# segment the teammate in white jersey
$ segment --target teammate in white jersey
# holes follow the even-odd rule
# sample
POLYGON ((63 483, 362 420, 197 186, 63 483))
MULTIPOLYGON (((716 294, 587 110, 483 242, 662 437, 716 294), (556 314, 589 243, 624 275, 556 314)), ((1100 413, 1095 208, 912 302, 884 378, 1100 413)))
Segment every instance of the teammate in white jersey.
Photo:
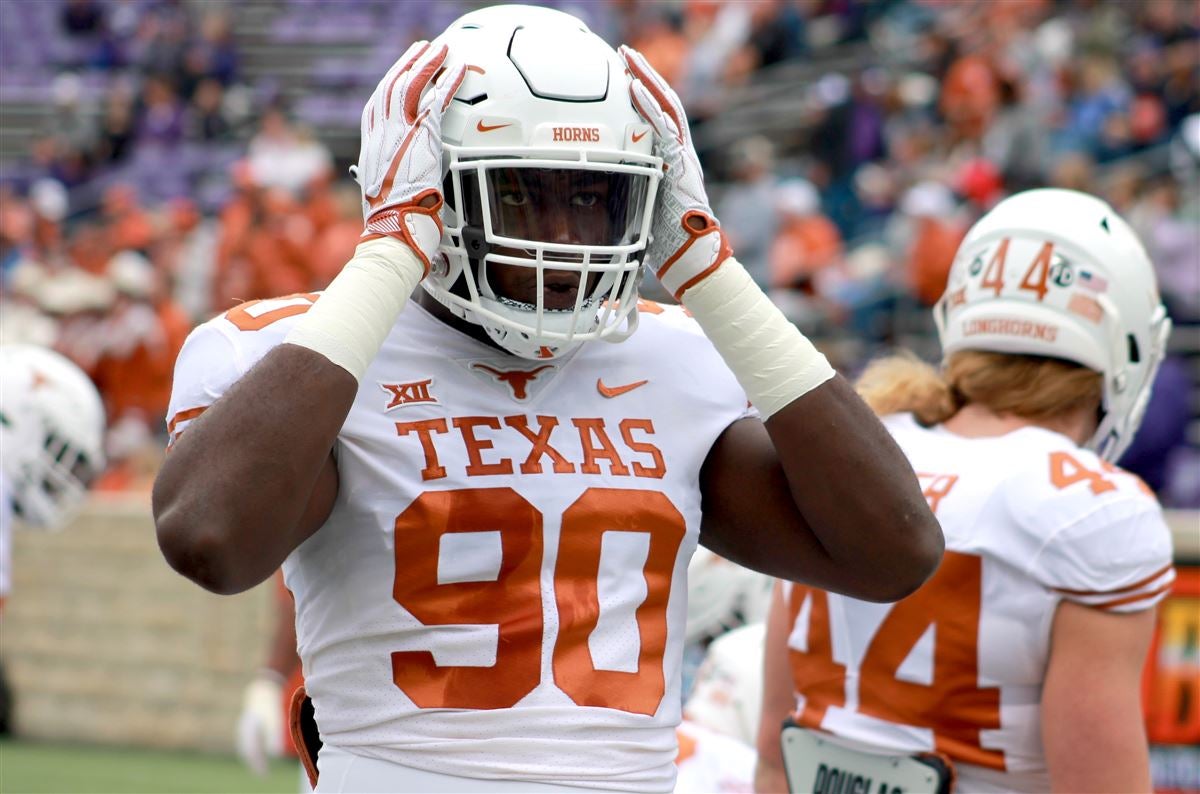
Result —
POLYGON ((1140 678, 1153 628, 1153 606, 1166 595, 1173 579, 1171 539, 1155 497, 1137 478, 1112 465, 1137 430, 1170 328, 1149 259, 1128 225, 1104 202, 1079 192, 1045 189, 1016 194, 985 215, 964 238, 935 316, 946 360, 940 373, 912 358, 885 359, 866 369, 858 388, 903 448, 945 533, 946 554, 937 574, 915 593, 893 606, 873 604, 798 584, 778 591, 769 622, 764 707, 759 739, 758 790, 783 791, 779 726, 788 713, 817 736, 785 730, 788 777, 795 787, 824 791, 862 779, 894 787, 893 771, 852 750, 897 754, 935 753, 957 770, 957 791, 1148 791, 1151 783, 1140 705, 1140 678))
MULTIPOLYGON (((35 529, 59 529, 71 519, 82 502, 88 485, 103 467, 104 412, 100 397, 90 379, 73 363, 54 351, 31 345, 0 345, 0 618, 12 585, 12 533, 14 526, 35 529)), ((2 668, 0 666, 0 735, 8 732, 10 702, 2 668)))
POLYGON ((733 257, 710 210, 680 101, 635 51, 615 52, 574 17, 544 8, 499 5, 465 15, 432 43, 416 43, 389 71, 364 109, 359 163, 366 231, 354 257, 323 294, 243 304, 192 333, 177 363, 170 423, 173 444, 153 491, 159 541, 169 564, 212 591, 234 594, 265 580, 280 563, 295 599, 299 652, 320 735, 318 791, 619 789, 668 792, 673 784, 688 560, 698 541, 742 565, 870 599, 902 598, 930 576, 942 551, 940 531, 901 452, 866 405, 768 301, 733 257), (638 303, 637 285, 644 262, 688 309, 638 303))
MULTIPOLYGON (((87 375, 68 359, 52 350, 32 345, 14 344, 0 346, 0 448, 0 534, 6 537, 15 519, 24 528, 60 530, 75 514, 85 496, 88 485, 103 468, 104 409, 99 394, 87 375)), ((0 542, 0 598, 9 591, 8 541, 0 542)))

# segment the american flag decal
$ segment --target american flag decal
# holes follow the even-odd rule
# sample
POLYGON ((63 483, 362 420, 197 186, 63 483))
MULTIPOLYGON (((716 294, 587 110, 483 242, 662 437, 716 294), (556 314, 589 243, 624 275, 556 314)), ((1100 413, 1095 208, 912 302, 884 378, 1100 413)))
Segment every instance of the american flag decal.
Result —
POLYGON ((1083 288, 1093 292, 1100 293, 1106 292, 1108 288, 1108 284, 1107 280, 1089 270, 1079 269, 1078 285, 1083 288))

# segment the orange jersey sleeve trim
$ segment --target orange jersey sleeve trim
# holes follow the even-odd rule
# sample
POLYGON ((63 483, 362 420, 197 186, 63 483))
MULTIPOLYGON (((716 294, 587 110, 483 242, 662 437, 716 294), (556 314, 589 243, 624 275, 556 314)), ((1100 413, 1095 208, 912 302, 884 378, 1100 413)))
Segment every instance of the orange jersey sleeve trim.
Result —
POLYGON ((176 429, 179 424, 196 418, 206 411, 209 406, 198 406, 177 412, 167 423, 168 439, 167 449, 170 450, 178 439, 176 429))
POLYGON ((1161 586, 1150 591, 1139 593, 1108 601, 1091 604, 1081 604, 1087 606, 1105 610, 1110 610, 1131 603, 1139 601, 1150 601, 1164 594, 1171 589, 1173 582, 1173 577, 1172 580, 1161 586))
POLYGON ((1079 590, 1063 588, 1049 588, 1055 592, 1066 595, 1079 596, 1095 596, 1118 595, 1142 588, 1170 571, 1174 565, 1168 563, 1167 565, 1141 580, 1128 585, 1107 590, 1079 590))
POLYGON ((200 406, 183 410, 176 413, 168 422, 167 429, 169 433, 174 433, 176 426, 181 422, 190 420, 197 417, 207 410, 208 406, 200 406))

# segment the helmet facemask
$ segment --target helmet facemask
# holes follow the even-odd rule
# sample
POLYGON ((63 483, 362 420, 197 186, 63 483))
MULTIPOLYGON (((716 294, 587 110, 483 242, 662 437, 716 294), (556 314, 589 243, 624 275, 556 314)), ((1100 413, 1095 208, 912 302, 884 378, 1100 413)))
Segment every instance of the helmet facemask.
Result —
MULTIPOLYGON (((1127 332, 1122 339, 1119 333, 1113 333, 1114 372, 1105 372, 1104 399, 1096 431, 1086 445, 1104 459, 1111 462, 1116 462, 1132 442, 1142 421, 1149 402, 1155 376, 1165 356, 1167 341, 1173 326, 1161 304, 1153 314, 1145 336, 1149 343, 1143 347, 1135 334, 1127 332)), ((1112 313, 1116 311, 1110 302, 1102 302, 1106 311, 1112 313)), ((1112 323, 1116 328, 1121 329, 1120 321, 1112 323)))
POLYGON ((557 358, 588 340, 622 341, 637 327, 635 309, 640 278, 640 257, 648 241, 654 194, 660 174, 657 158, 625 152, 600 153, 559 150, 480 153, 446 144, 447 168, 442 255, 425 282, 427 289, 457 315, 482 326, 494 342, 518 356, 529 358, 557 358))
POLYGON ((40 453, 30 459, 16 474, 14 485, 14 510, 28 525, 48 529, 59 529, 72 518, 84 502, 88 487, 98 473, 98 461, 92 461, 85 452, 64 437, 49 429, 44 439, 40 453))

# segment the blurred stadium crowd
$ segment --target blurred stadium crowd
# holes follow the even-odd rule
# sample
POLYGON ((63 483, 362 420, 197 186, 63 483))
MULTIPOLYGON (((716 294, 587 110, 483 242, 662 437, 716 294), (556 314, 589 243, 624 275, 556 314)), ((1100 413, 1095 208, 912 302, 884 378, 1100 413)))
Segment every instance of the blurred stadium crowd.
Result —
MULTIPOLYGON (((1126 462, 1156 488, 1168 506, 1200 506, 1200 6, 1189 0, 1004 0, 739 0, 553 2, 585 19, 606 39, 638 47, 684 97, 721 217, 741 260, 798 325, 822 341, 838 367, 850 373, 890 344, 931 351, 929 307, 940 296, 954 251, 968 226, 1006 193, 1039 184, 1069 187, 1101 194, 1133 223, 1148 247, 1178 331, 1145 425, 1126 462)), ((173 361, 190 327, 237 301, 320 290, 350 256, 362 226, 357 187, 343 174, 357 153, 358 115, 375 82, 409 41, 430 36, 475 3, 440 0, 261 0, 237 4, 191 0, 5 0, 0 7, 0 248, 3 284, 0 338, 54 345, 90 373, 107 401, 113 467, 101 488, 147 487, 160 455, 173 361)))

